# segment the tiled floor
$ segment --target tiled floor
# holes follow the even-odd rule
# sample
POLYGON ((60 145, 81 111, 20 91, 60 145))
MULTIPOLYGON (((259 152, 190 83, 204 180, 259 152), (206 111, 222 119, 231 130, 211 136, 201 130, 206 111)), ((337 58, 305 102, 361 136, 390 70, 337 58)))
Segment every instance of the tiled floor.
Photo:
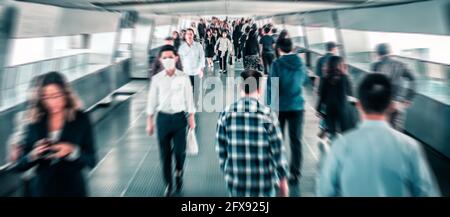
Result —
MULTIPOLYGON (((89 174, 91 196, 162 196, 164 188, 158 149, 155 136, 147 136, 145 130, 146 118, 145 111, 147 95, 147 88, 142 86, 142 81, 137 81, 136 84, 125 87, 127 93, 133 90, 138 92, 112 110, 110 114, 99 122, 96 127, 97 143, 99 163, 89 174)), ((199 112, 197 116, 197 135, 199 143, 199 156, 188 156, 185 165, 185 182, 183 196, 228 196, 222 173, 219 171, 218 158, 214 148, 215 128, 218 112, 199 112)), ((316 164, 319 152, 315 146, 317 121, 309 107, 306 113, 304 144, 303 149, 304 156, 303 167, 303 176, 300 186, 291 186, 292 196, 313 196, 316 172, 316 164)), ((228 72, 228 76, 239 75, 232 69, 228 72)), ((242 65, 237 65, 236 71, 242 70, 242 65)), ((208 76, 219 76, 217 74, 208 76)), ((225 76, 221 75, 223 80, 225 76)))
MULTIPOLYGON (((148 136, 145 131, 146 119, 145 111, 147 96, 146 81, 135 81, 125 88, 127 93, 134 90, 138 92, 118 106, 105 118, 100 121, 96 126, 97 143, 99 163, 89 174, 91 196, 111 196, 156 197, 163 196, 164 188, 157 141, 155 136, 148 136)), ((206 196, 217 197, 228 196, 223 177, 219 169, 217 152, 216 154, 214 147, 215 128, 218 112, 198 112, 197 117, 197 136, 199 144, 199 156, 187 156, 185 167, 185 172, 183 196, 206 196)), ((314 190, 317 173, 317 164, 320 157, 320 152, 318 148, 318 120, 315 116, 313 108, 314 101, 310 88, 305 88, 306 106, 303 136, 303 160, 302 177, 299 186, 290 186, 291 196, 315 196, 314 190)), ((237 73, 242 70, 242 66, 238 63, 235 69, 237 73)), ((228 72, 228 76, 237 76, 233 69, 228 72)), ((285 144, 289 155, 289 145, 285 144)), ((206 76, 220 76, 216 74, 206 76)), ((225 75, 220 78, 224 81, 225 75)))

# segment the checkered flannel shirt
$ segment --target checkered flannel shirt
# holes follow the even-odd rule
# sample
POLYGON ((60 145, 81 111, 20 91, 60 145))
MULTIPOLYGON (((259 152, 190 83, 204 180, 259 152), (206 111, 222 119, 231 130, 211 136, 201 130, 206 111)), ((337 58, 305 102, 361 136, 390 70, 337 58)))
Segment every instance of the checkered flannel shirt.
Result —
POLYGON ((261 196, 275 196, 279 184, 279 180, 287 175, 287 169, 286 156, 282 141, 282 134, 276 114, 268 107, 264 105, 254 98, 244 97, 228 107, 221 113, 217 124, 216 141, 216 150, 219 155, 220 168, 224 172, 229 191, 232 196, 260 197, 261 196))

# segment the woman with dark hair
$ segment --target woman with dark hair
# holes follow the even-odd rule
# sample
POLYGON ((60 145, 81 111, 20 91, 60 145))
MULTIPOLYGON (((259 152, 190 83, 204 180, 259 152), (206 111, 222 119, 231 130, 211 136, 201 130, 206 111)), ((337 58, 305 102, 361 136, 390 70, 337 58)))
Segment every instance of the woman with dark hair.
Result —
POLYGON ((205 45, 205 55, 207 59, 208 65, 208 67, 212 69, 213 67, 213 59, 212 59, 215 55, 215 48, 216 40, 212 33, 212 31, 211 29, 207 29, 206 32, 205 45))
POLYGON ((275 46, 276 56, 277 60, 280 56, 280 53, 278 52, 279 44, 281 41, 287 38, 289 38, 289 34, 288 34, 287 30, 282 30, 279 35, 277 39, 276 40, 275 46))
POLYGON ((180 32, 180 36, 179 34, 180 37, 179 37, 184 43, 185 39, 185 35, 187 31, 186 29, 182 29, 180 32))
POLYGON ((172 36, 172 37, 174 44, 173 44, 176 49, 178 50, 179 47, 181 43, 181 41, 179 33, 177 31, 173 31, 172 36))
POLYGON ((23 152, 18 162, 17 170, 24 171, 36 165, 36 176, 34 182, 33 196, 88 196, 86 185, 82 171, 86 167, 94 168, 96 162, 94 141, 91 123, 86 113, 81 110, 81 103, 67 82, 63 75, 57 72, 49 72, 40 78, 40 83, 36 88, 36 93, 35 98, 31 100, 29 109, 27 115, 30 121, 27 127, 23 142, 24 148, 23 152))
MULTIPOLYGON (((217 42, 217 41, 220 37, 219 30, 218 28, 214 28, 213 30, 212 28, 213 37, 216 42, 217 42)), ((216 55, 216 59, 215 57, 214 61, 219 61, 220 57, 219 59, 219 56, 216 55)))
POLYGON ((223 32, 222 30, 222 37, 220 37, 216 43, 215 48, 216 52, 220 59, 219 61, 220 65, 220 72, 226 74, 227 72, 227 64, 228 55, 233 56, 232 49, 233 46, 231 41, 228 37, 228 33, 225 29, 223 32))
POLYGON ((324 79, 322 79, 319 89, 319 100, 316 108, 319 116, 323 116, 331 139, 333 138, 337 132, 344 132, 354 127, 353 117, 351 116, 350 109, 351 104, 350 104, 346 96, 352 96, 352 85, 347 74, 347 67, 342 57, 336 56, 331 56, 328 62, 327 73, 324 79), (325 106, 325 115, 318 113, 322 110, 322 106, 325 106))
POLYGON ((244 62, 243 62, 245 70, 251 69, 255 70, 259 70, 260 59, 259 56, 259 48, 258 37, 256 25, 254 23, 252 27, 247 27, 245 30, 245 35, 242 36, 247 38, 245 38, 245 40, 244 44, 243 49, 244 62))

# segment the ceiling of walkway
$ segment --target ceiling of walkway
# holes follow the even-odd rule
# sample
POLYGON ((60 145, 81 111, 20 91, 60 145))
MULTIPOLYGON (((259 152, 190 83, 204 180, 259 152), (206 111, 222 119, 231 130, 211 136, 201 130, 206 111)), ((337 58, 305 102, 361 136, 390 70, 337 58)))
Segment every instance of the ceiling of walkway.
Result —
POLYGON ((227 15, 231 16, 236 15, 243 15, 247 16, 256 15, 268 15, 282 13, 296 12, 327 9, 332 9, 345 7, 369 5, 398 3, 399 2, 408 2, 412 0, 271 0, 203 0, 20 0, 18 1, 39 3, 74 8, 97 8, 101 7, 110 9, 123 10, 135 10, 141 13, 158 14, 185 15, 198 15, 202 16, 213 15, 227 15))

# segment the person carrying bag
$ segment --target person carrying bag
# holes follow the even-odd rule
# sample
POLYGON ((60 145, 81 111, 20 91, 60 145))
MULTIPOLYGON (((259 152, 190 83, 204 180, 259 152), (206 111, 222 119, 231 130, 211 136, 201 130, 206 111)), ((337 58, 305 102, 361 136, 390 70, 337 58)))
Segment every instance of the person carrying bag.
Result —
POLYGON ((186 154, 192 156, 197 156, 198 154, 199 148, 198 150, 198 145, 195 132, 195 129, 189 129, 187 135, 187 137, 186 154))
POLYGON ((228 33, 225 29, 222 33, 222 37, 217 40, 215 48, 217 52, 216 52, 220 58, 220 72, 225 73, 227 73, 227 69, 228 57, 229 55, 231 57, 233 54, 232 47, 233 47, 231 42, 229 38, 227 37, 228 33))

